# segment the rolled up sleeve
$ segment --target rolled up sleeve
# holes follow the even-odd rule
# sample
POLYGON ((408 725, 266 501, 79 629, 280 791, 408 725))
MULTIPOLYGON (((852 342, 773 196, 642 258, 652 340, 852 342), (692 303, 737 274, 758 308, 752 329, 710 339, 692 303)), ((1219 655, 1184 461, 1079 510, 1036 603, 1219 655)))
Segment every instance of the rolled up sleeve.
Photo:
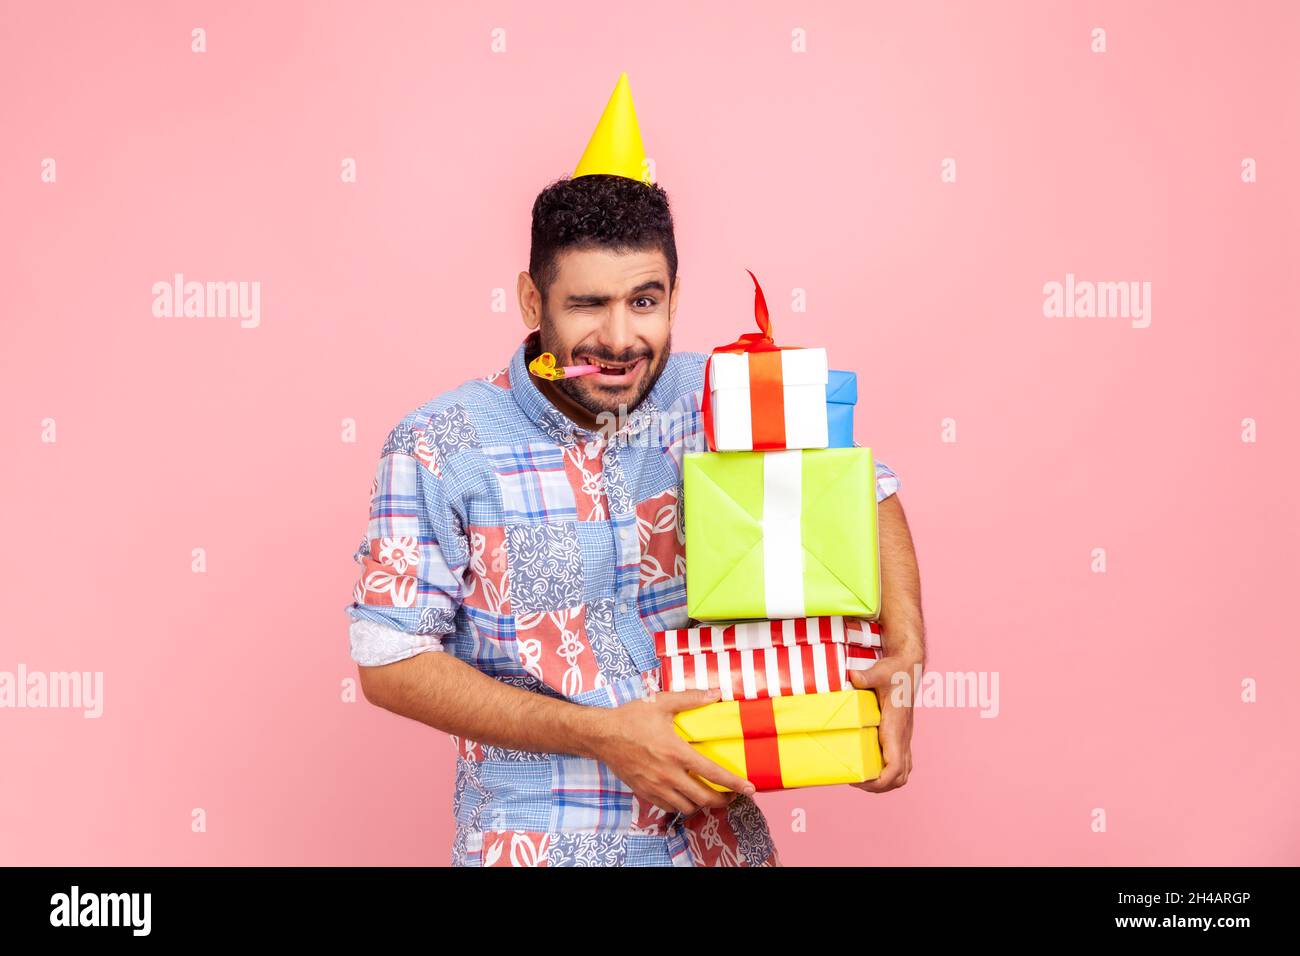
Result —
MULTIPOLYGON (((900 481, 896 473, 884 462, 874 458, 874 453, 873 458, 875 471, 876 497, 878 503, 893 494, 897 493, 900 487, 900 481)), ((863 447, 860 443, 854 440, 854 447, 863 447)))
POLYGON ((886 464, 880 461, 875 461, 876 496, 878 502, 898 492, 900 485, 900 481, 896 473, 886 464))
POLYGON ((376 469, 366 533, 352 558, 362 567, 347 611, 350 617, 349 639, 351 659, 364 666, 378 666, 406 659, 419 653, 445 651, 455 639, 456 615, 464 592, 462 575, 469 556, 461 521, 448 502, 443 482, 416 455, 408 434, 403 436, 398 427, 389 437, 376 469))

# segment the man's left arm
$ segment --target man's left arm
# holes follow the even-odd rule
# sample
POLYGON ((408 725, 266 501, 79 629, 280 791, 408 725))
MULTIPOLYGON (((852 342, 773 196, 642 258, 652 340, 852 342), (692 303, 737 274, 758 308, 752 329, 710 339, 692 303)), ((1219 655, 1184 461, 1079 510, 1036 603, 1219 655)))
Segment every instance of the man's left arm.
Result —
POLYGON ((850 672, 852 683, 859 688, 875 690, 881 706, 881 723, 879 731, 884 767, 879 778, 852 785, 869 792, 880 793, 901 787, 906 783, 912 764, 910 743, 913 723, 912 694, 900 695, 902 700, 895 701, 893 675, 901 671, 907 675, 909 688, 925 664, 925 640, 921 603, 919 570, 908 523, 897 492, 878 501, 878 520, 881 581, 881 612, 879 618, 883 655, 871 668, 850 672))

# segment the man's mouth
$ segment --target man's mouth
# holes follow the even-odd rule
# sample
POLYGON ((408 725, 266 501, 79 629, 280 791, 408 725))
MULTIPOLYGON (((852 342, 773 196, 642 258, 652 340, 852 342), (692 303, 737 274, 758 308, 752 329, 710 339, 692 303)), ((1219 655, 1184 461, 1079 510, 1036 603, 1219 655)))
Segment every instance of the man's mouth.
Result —
POLYGON ((639 373, 646 360, 644 356, 629 361, 615 362, 580 353, 576 353, 574 357, 576 364, 588 364, 598 366, 601 370, 586 377, 599 384, 612 385, 629 384, 639 373))

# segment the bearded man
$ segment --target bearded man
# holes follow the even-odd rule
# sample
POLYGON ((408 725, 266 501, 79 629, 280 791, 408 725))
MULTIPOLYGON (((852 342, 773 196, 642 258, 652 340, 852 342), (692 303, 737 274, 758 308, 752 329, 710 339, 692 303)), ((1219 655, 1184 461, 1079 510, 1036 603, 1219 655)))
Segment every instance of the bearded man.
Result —
MULTIPOLYGON (((503 369, 444 393, 406 414, 387 436, 376 472, 367 533, 354 557, 364 567, 350 606, 350 646, 367 700, 450 734, 456 754, 453 865, 779 865, 779 855, 751 783, 697 753, 673 730, 674 713, 720 699, 716 691, 659 692, 653 632, 687 626, 684 553, 679 511, 682 454, 705 449, 700 425, 704 354, 672 352, 671 334, 681 295, 669 197, 659 185, 639 179, 640 138, 627 145, 630 102, 624 74, 575 175, 548 185, 533 203, 530 266, 517 277, 518 300, 527 335, 503 369), (598 365, 590 375, 550 380, 529 375, 531 361, 548 351, 559 365, 598 365)), ((888 693, 890 676, 924 662, 917 567, 893 470, 876 461, 884 657, 852 680, 881 689, 883 774, 856 787, 877 794, 905 784, 910 769, 911 708, 888 693)))

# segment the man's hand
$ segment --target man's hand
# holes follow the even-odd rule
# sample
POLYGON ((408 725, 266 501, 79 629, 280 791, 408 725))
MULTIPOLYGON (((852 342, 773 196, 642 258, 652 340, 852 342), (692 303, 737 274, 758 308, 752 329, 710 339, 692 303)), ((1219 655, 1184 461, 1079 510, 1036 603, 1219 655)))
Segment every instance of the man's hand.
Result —
POLYGON ((864 671, 850 671, 850 680, 856 688, 875 690, 880 705, 881 723, 878 730, 884 766, 881 775, 874 780, 851 784, 860 789, 875 793, 886 792, 905 785, 912 768, 911 741, 913 722, 913 708, 920 670, 925 666, 925 629, 922 617, 919 572, 910 531, 898 494, 894 493, 879 503, 879 546, 882 590, 880 624, 884 656, 864 671), (893 681, 895 674, 906 675, 907 680, 901 687, 893 681), (901 701, 895 701, 895 688, 900 690, 901 701))
POLYGON ((673 729, 673 717, 677 712, 719 701, 720 691, 692 691, 662 692, 604 711, 592 745, 597 757, 644 802, 687 817, 703 807, 726 807, 740 793, 751 794, 756 791, 752 784, 699 754, 673 729), (698 778, 731 788, 734 793, 722 793, 714 790, 698 778))
POLYGON ((872 793, 882 793, 905 786, 912 767, 911 742, 913 723, 913 704, 917 690, 915 678, 921 662, 918 655, 901 654, 882 658, 865 670, 853 670, 848 673, 855 688, 875 690, 880 705, 881 719, 878 731, 884 765, 881 775, 875 779, 850 785, 872 793), (907 679, 894 682, 894 674, 905 674, 907 679), (895 688, 901 701, 895 701, 895 688))

